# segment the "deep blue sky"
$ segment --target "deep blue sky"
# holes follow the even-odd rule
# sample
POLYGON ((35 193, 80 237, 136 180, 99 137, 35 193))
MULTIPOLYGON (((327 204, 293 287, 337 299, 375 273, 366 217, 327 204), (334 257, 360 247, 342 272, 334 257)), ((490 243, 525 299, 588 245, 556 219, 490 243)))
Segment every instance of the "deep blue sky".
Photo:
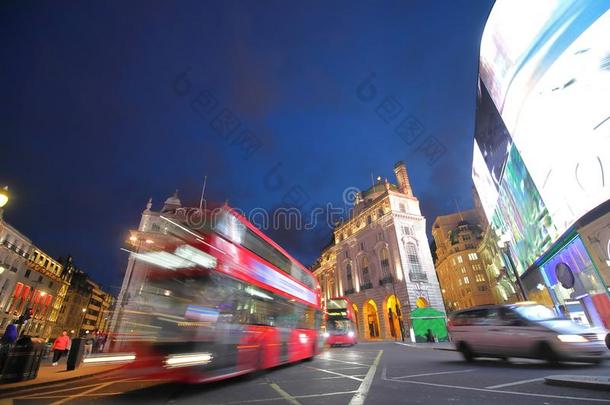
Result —
MULTIPOLYGON (((208 197, 248 210, 286 205, 283 195, 296 184, 310 196, 307 204, 332 202, 342 207, 342 191, 349 186, 368 188, 372 173, 394 180, 392 166, 398 159, 406 162, 414 189, 430 225, 436 215, 454 211, 456 198, 462 206, 471 206, 471 158, 479 39, 492 1, 403 1, 389 2, 291 1, 173 2, 47 2, 5 1, 0 5, 0 91, 0 184, 8 184, 13 194, 4 218, 53 256, 72 254, 77 265, 107 286, 119 286, 127 259, 119 249, 129 229, 136 226, 149 195, 157 207, 177 188, 184 203, 197 204, 203 175, 208 174, 208 197), (400 117, 413 116, 425 128, 419 139, 434 135, 449 151, 431 166, 425 155, 393 132, 397 121, 387 124, 376 114, 376 106, 387 96, 394 96, 404 108, 400 117), (210 125, 215 115, 227 107, 262 144, 248 159, 239 146, 219 136, 210 125), (203 89, 216 98, 219 104, 210 115, 199 114, 189 103, 203 89), (374 71, 377 99, 367 103, 357 97, 358 84, 374 71), (282 184, 265 183, 265 176, 278 163, 282 184), (191 88, 175 87, 175 78, 187 70, 191 88)), ((329 232, 269 232, 294 255, 308 265, 328 240, 329 232)))

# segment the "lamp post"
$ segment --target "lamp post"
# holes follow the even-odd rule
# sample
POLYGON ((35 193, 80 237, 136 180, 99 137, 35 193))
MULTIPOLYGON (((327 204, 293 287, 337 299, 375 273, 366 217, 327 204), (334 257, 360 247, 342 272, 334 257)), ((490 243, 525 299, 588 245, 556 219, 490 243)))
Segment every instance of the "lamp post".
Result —
POLYGON ((8 186, 4 186, 4 187, 0 189, 0 220, 2 219, 4 206, 8 203, 9 199, 9 197, 8 186))
POLYGON ((86 308, 82 308, 81 310, 82 314, 80 325, 78 331, 78 335, 80 336, 83 326, 87 310, 86 308))
POLYGON ((527 296, 523 285, 519 276, 508 247, 509 243, 509 238, 507 234, 502 234, 500 238, 497 243, 501 253, 506 259, 507 264, 516 280, 516 283, 522 300, 526 300, 527 296))

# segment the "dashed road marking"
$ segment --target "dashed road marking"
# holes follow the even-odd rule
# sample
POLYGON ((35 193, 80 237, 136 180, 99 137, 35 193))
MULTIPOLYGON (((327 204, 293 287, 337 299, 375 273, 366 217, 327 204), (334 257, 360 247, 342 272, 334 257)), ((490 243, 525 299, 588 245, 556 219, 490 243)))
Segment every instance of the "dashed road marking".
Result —
POLYGON ((545 379, 543 378, 533 378, 535 379, 522 380, 509 383, 501 384, 492 386, 484 387, 487 389, 494 389, 512 386, 530 383, 533 382, 543 381, 545 379))
POLYGON ((395 377, 391 377, 394 379, 402 379, 418 377, 429 376, 439 375, 450 374, 463 373, 475 371, 474 369, 469 369, 465 370, 460 370, 448 371, 440 372, 426 373, 418 374, 403 376, 395 377))
POLYGON ((447 388, 483 392, 520 396, 526 396, 542 398, 547 398, 562 399, 578 401, 597 402, 610 403, 610 400, 605 399, 565 396, 559 395, 543 394, 523 392, 498 390, 486 388, 481 388, 460 386, 445 384, 433 383, 401 379, 401 380, 387 377, 387 368, 384 366, 382 373, 382 380, 408 384, 423 385, 442 388, 447 388))
POLYGON ((357 391, 350 401, 349 405, 363 405, 373 380, 378 365, 381 357, 383 353, 383 350, 380 350, 373 364, 369 369, 363 381, 359 387, 357 391))
POLYGON ((364 380, 360 378, 357 378, 353 376, 337 372, 333 371, 310 366, 308 368, 336 375, 340 376, 344 378, 352 379, 361 382, 365 381, 364 380))

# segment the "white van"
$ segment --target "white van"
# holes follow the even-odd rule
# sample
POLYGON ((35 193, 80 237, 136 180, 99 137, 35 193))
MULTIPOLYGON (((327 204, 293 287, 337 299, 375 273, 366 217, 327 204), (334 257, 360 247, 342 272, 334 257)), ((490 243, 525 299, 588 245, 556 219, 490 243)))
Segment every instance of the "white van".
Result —
POLYGON ((457 350, 461 352, 466 361, 471 361, 476 357, 496 357, 504 359, 511 357, 539 358, 554 363, 563 360, 581 361, 600 364, 610 353, 604 342, 608 332, 604 329, 583 327, 567 319, 559 318, 550 308, 534 303, 518 303, 518 304, 483 306, 455 312, 449 316, 448 329, 451 339, 457 350))

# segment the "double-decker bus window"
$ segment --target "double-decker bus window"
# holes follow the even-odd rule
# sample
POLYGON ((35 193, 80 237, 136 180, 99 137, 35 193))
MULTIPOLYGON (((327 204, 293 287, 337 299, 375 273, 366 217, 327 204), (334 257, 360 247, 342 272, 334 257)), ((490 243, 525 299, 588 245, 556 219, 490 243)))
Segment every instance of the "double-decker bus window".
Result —
POLYGON ((227 238, 249 250, 298 280, 310 288, 315 288, 315 282, 312 276, 294 264, 291 260, 262 238, 240 222, 237 218, 225 212, 224 214, 219 216, 215 226, 217 231, 227 238))

